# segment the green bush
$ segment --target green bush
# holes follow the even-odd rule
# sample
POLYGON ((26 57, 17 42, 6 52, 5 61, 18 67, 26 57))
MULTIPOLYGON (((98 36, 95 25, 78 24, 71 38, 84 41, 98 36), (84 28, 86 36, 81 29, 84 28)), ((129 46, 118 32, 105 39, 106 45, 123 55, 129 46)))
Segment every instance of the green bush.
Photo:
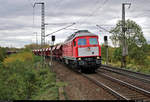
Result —
POLYGON ((118 49, 117 47, 113 53, 113 57, 111 58, 113 58, 113 62, 117 61, 121 61, 121 57, 122 59, 121 54, 121 48, 119 47, 118 49))
POLYGON ((1 63, 6 56, 7 56, 6 53, 6 49, 5 48, 1 48, 0 46, 0 61, 1 63))
MULTIPOLYGON (((55 81, 56 76, 55 74, 51 72, 48 66, 47 65, 44 69, 42 66, 37 66, 36 68, 34 64, 38 64, 41 65, 39 61, 40 61, 40 57, 36 56, 35 56, 30 52, 20 52, 22 53, 15 54, 5 58, 3 63, 0 63, 0 91, 0 100, 15 100, 34 99, 40 99, 40 96, 47 93, 45 93, 45 90, 51 90, 51 93, 48 94, 52 96, 57 96, 49 99, 57 99, 58 97, 58 87, 56 84, 56 79, 55 81)), ((49 98, 48 96, 47 98, 49 98)))

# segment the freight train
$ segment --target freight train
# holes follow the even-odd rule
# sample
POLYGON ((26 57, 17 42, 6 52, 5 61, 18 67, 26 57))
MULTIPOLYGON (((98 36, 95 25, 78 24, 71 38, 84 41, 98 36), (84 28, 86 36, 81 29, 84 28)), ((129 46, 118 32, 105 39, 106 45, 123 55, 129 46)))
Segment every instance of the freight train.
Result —
POLYGON ((53 58, 62 62, 66 64, 71 66, 72 67, 82 71, 82 72, 86 71, 90 71, 93 72, 98 68, 101 66, 101 46, 99 45, 98 36, 98 35, 92 33, 87 30, 79 30, 68 37, 64 42, 64 43, 59 44, 51 47, 50 48, 40 49, 33 50, 33 53, 36 55, 40 55, 38 56, 44 55, 48 57, 52 55, 53 58), (52 54, 51 53, 52 51, 52 54))

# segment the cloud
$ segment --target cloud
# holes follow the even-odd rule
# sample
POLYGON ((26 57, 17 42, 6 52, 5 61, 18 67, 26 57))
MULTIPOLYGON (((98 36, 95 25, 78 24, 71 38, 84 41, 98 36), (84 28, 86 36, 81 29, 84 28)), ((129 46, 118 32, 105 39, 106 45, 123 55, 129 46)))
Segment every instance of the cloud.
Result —
MULTIPOLYGON (((56 33, 56 43, 58 43, 64 41, 67 37, 68 36, 76 31, 77 30, 68 30, 71 29, 86 29, 94 33, 99 35, 100 42, 103 43, 103 36, 109 34, 105 32, 99 32, 99 30, 96 26, 96 24, 102 25, 104 28, 109 29, 112 27, 114 27, 117 22, 117 21, 121 19, 122 11, 122 3, 125 2, 131 2, 131 6, 129 10, 126 6, 126 19, 131 19, 133 20, 143 28, 144 35, 149 42, 150 40, 150 30, 148 29, 150 26, 149 22, 150 18, 149 8, 150 2, 149 0, 94 0, 36 0, 38 2, 44 1, 45 3, 45 22, 50 24, 46 25, 46 29, 45 34, 48 34, 66 26, 74 22, 77 24, 69 28, 56 33)), ((36 42, 36 37, 34 32, 38 32, 38 41, 40 44, 41 27, 40 29, 41 23, 41 5, 36 5, 34 10, 35 12, 34 21, 34 25, 33 22, 33 9, 31 5, 31 3, 33 4, 35 0, 2 0, 0 2, 1 6, 0 7, 0 42, 0 46, 9 46, 22 47, 27 44, 31 43, 36 42)), ((45 41, 50 42, 51 37, 47 37, 45 41)), ((111 45, 111 41, 109 39, 110 43, 111 45)))

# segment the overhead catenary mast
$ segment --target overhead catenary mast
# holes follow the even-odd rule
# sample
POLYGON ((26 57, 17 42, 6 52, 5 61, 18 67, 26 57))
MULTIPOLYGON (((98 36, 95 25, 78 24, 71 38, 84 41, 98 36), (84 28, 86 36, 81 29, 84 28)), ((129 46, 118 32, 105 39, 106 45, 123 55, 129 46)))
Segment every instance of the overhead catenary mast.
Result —
POLYGON ((36 4, 41 4, 41 46, 44 45, 45 45, 45 6, 44 2, 35 2, 33 8, 34 8, 36 4))
POLYGON ((128 51, 126 39, 125 35, 126 31, 125 22, 125 5, 129 5, 129 9, 131 5, 131 3, 122 3, 122 39, 123 37, 122 42, 122 60, 121 67, 126 67, 126 56, 128 55, 128 51))
MULTIPOLYGON (((44 46, 45 44, 45 7, 44 2, 35 2, 33 6, 33 8, 34 8, 36 4, 40 4, 41 6, 41 49, 43 44, 44 46)), ((42 59, 42 53, 41 56, 41 62, 43 63, 42 66, 44 65, 45 67, 45 53, 43 53, 44 57, 44 59, 42 59)))

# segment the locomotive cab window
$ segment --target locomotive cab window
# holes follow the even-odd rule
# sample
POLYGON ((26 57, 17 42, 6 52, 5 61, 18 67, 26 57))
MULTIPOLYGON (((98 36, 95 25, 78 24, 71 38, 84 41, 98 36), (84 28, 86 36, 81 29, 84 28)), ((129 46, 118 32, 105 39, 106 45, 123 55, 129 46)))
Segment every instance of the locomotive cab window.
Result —
POLYGON ((98 43, 97 39, 95 38, 89 38, 89 41, 90 45, 97 45, 98 43))
POLYGON ((82 38, 78 39, 78 45, 86 45, 86 39, 85 38, 82 38))

